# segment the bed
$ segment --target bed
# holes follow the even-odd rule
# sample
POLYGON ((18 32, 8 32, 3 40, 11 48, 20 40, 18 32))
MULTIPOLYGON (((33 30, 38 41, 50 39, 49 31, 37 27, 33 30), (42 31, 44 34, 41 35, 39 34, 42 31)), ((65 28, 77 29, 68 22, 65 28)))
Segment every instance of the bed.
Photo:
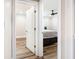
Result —
POLYGON ((43 33, 43 45, 46 46, 53 44, 57 42, 57 31, 55 30, 44 30, 43 33))

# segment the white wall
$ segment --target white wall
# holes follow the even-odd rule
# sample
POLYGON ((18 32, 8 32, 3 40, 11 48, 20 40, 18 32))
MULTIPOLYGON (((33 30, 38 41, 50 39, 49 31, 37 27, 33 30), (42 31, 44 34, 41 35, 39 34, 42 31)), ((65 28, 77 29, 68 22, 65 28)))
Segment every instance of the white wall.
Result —
POLYGON ((4 59, 11 59, 11 0, 5 0, 5 12, 4 10, 5 14, 4 17, 5 15, 5 26, 4 35, 5 33, 4 38, 4 59))
POLYGON ((76 59, 74 58, 75 56, 74 51, 75 53, 74 48, 74 41, 75 43, 74 34, 75 34, 74 31, 74 20, 75 22, 74 15, 74 2, 75 4, 74 0, 61 0, 61 6, 62 4, 61 9, 61 44, 62 50, 61 48, 62 52, 61 50, 62 54, 61 57, 62 55, 62 59, 76 59))
POLYGON ((57 31, 57 26, 58 22, 57 24, 58 19, 58 15, 51 16, 52 11, 50 10, 54 10, 54 12, 58 12, 58 0, 43 0, 43 18, 42 22, 43 28, 44 30, 44 26, 48 26, 46 27, 51 30, 52 29, 56 29, 57 31))
POLYGON ((16 38, 20 38, 25 37, 26 33, 25 35, 25 26, 26 14, 24 13, 20 13, 20 12, 16 14, 16 21, 15 19, 16 25, 15 24, 16 28, 16 38))
POLYGON ((45 14, 50 15, 52 9, 53 10, 58 11, 58 0, 44 0, 43 4, 44 6, 44 10, 45 14))
POLYGON ((58 24, 58 15, 55 15, 50 17, 46 18, 48 17, 44 18, 44 26, 48 26, 47 27, 48 30, 54 30, 52 29, 57 30, 58 24))
POLYGON ((24 38, 26 34, 25 33, 25 24, 26 16, 26 12, 31 6, 26 3, 18 1, 16 1, 15 8, 16 16, 15 14, 15 19, 16 25, 15 23, 16 29, 16 38, 24 38))
POLYGON ((16 38, 21 38, 25 37, 26 33, 25 32, 25 25, 26 15, 26 11, 31 8, 32 5, 37 3, 33 2, 30 4, 30 2, 26 3, 28 2, 17 1, 15 5, 16 10, 15 8, 16 14, 15 20, 16 19, 15 21, 16 23, 15 27, 16 25, 16 38))

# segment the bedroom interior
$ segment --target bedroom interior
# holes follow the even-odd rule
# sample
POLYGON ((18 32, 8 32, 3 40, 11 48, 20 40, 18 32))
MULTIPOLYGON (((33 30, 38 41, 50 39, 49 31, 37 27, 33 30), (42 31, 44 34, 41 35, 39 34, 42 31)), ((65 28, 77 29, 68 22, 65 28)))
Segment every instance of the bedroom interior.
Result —
MULTIPOLYGON (((49 59, 57 59, 57 43, 58 39, 57 41, 58 37, 58 30, 57 32, 58 26, 58 0, 44 0, 43 3, 43 19, 42 24, 44 25, 42 25, 44 29, 43 30, 43 55, 46 56, 48 54, 49 54, 48 57, 52 57, 49 59)), ((48 59, 45 57, 44 57, 44 59, 48 59)))

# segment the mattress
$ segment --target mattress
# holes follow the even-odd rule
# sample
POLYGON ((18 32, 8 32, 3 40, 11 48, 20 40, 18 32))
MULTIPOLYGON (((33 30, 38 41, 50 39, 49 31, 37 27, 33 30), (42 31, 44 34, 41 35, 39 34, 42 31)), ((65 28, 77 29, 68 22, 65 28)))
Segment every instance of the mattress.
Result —
POLYGON ((50 38, 57 37, 57 32, 55 31, 44 31, 43 34, 43 38, 50 38))

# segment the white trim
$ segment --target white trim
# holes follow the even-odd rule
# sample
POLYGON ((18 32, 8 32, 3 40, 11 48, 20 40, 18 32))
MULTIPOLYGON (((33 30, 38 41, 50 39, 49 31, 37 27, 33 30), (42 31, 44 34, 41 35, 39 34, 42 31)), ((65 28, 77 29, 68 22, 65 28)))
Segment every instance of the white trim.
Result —
POLYGON ((11 5, 12 3, 11 12, 11 57, 12 59, 16 59, 16 37, 15 24, 15 0, 12 0, 11 5))
POLYGON ((58 37, 57 50, 57 59, 61 59, 61 47, 62 49, 61 44, 61 0, 58 0, 58 19, 59 17, 58 24, 58 34, 57 32, 58 37))
POLYGON ((26 38, 25 34, 24 36, 16 36, 16 38, 26 38))
POLYGON ((42 4, 43 0, 40 0, 39 3, 39 18, 38 23, 39 21, 38 26, 39 30, 38 31, 38 51, 39 57, 43 57, 43 39, 42 28, 42 24, 43 16, 42 18, 43 14, 43 10, 42 12, 43 6, 43 2, 42 4), (42 44, 40 44, 41 41, 42 44))
POLYGON ((62 48, 61 46, 62 50, 61 52, 62 54, 62 58, 60 59, 75 59, 74 56, 75 56, 74 53, 74 37, 73 39, 74 33, 74 2, 75 4, 74 0, 61 0, 61 5, 62 3, 61 10, 61 38, 62 44, 61 42, 62 48), (62 26, 62 24, 63 24, 63 25, 62 26))
POLYGON ((38 41, 39 35, 39 2, 37 2, 36 9, 36 56, 39 56, 39 50, 38 52, 39 48, 39 44, 38 46, 39 40, 38 41))
MULTIPOLYGON (((15 26, 15 5, 16 1, 14 0, 12 2, 12 6, 11 15, 12 13, 11 19, 11 23, 12 27, 11 25, 12 33, 11 32, 12 36, 12 38, 11 45, 12 43, 11 48, 12 46, 11 50, 12 48, 11 54, 12 54, 11 58, 14 59, 16 59, 16 32, 15 29, 16 29, 15 26)), ((36 23, 37 21, 36 26, 37 27, 36 32, 37 36, 36 37, 36 43, 37 41, 36 45, 37 43, 36 49, 37 47, 36 52, 37 57, 38 55, 38 16, 36 18, 37 19, 36 23)), ((38 4, 39 3, 34 3, 34 7, 35 5, 37 8, 36 10, 38 11, 38 4)), ((21 36, 19 37, 17 37, 18 38, 23 37, 21 36)), ((37 11, 37 16, 38 14, 38 13, 37 11)), ((30 0, 29 3, 30 5, 30 0)), ((31 2, 32 2, 32 1, 31 0, 31 2)))

